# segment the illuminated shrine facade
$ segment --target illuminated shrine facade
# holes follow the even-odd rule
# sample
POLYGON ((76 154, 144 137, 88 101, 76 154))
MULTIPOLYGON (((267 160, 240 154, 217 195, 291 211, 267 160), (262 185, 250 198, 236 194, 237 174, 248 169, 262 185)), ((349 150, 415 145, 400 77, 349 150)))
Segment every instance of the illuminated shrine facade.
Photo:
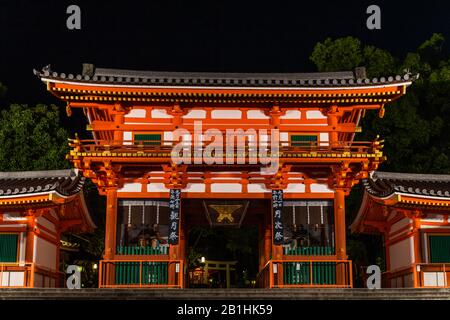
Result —
POLYGON ((99 193, 107 197, 105 250, 100 269, 100 287, 187 287, 186 241, 188 230, 197 225, 236 227, 255 224, 259 230, 258 262, 259 268, 257 283, 261 287, 352 287, 351 262, 346 252, 345 197, 359 180, 363 179, 383 161, 382 140, 354 141, 355 134, 360 131, 359 122, 366 112, 376 112, 383 117, 385 105, 404 95, 416 76, 410 74, 368 80, 362 67, 350 72, 266 74, 157 72, 103 69, 85 63, 82 74, 76 75, 54 72, 49 67, 35 72, 51 93, 66 103, 69 116, 76 109, 82 109, 87 119, 92 139, 71 139, 70 161, 98 186, 99 193), (244 146, 204 155, 212 142, 211 131, 217 137, 219 132, 228 138, 226 130, 237 130, 233 139, 244 139, 244 146), (174 160, 174 149, 181 141, 183 146, 175 154, 189 148, 188 161, 180 163, 174 160), (198 141, 193 141, 192 135, 199 122, 202 132, 198 141), (273 159, 276 163, 275 171, 269 173, 264 171, 273 159), (280 136, 276 148, 272 143, 274 134, 280 136), (253 148, 255 143, 259 146, 256 155, 253 148), (224 160, 211 162, 211 157, 224 160))
POLYGON ((60 258, 61 250, 67 242, 60 240, 65 233, 85 233, 94 231, 95 225, 90 216, 83 195, 84 178, 77 169, 60 170, 11 172, 0 172, 0 287, 65 287, 65 273, 60 268, 60 258))
POLYGON ((450 223, 449 219, 450 207, 450 175, 417 174, 403 173, 381 172, 376 171, 362 181, 365 189, 363 200, 357 216, 351 226, 352 232, 382 235, 385 249, 385 265, 386 269, 383 275, 383 286, 395 288, 400 287, 449 287, 450 273, 450 223))

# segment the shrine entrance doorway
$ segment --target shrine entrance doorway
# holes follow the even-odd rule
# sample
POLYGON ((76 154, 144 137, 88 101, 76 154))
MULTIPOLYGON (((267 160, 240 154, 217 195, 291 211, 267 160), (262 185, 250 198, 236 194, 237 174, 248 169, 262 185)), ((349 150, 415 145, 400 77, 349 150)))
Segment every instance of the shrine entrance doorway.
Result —
POLYGON ((266 229, 270 230, 271 222, 270 200, 260 199, 256 200, 208 199, 185 199, 182 205, 182 213, 185 218, 185 230, 186 237, 185 258, 186 271, 185 275, 186 287, 195 288, 250 288, 255 287, 259 271, 270 258, 271 238, 265 239, 266 229))

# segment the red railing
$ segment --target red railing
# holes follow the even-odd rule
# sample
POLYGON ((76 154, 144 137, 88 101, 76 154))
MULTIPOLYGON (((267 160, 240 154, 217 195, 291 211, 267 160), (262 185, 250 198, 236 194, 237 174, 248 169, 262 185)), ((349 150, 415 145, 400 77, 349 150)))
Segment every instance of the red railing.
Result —
POLYGON ((353 288, 352 264, 350 260, 310 260, 284 259, 282 260, 269 260, 258 275, 257 281, 259 287, 268 288, 318 288, 322 287, 327 288, 353 288))
POLYGON ((434 287, 450 287, 450 263, 447 264, 443 263, 430 263, 426 264, 424 263, 422 264, 416 264, 414 267, 417 287, 425 287, 429 288, 434 287))
POLYGON ((184 269, 183 260, 171 260, 167 259, 143 260, 122 259, 118 260, 104 260, 100 261, 99 276, 99 288, 184 288, 184 269))
POLYGON ((391 287, 389 288, 402 287, 427 288, 450 288, 450 263, 418 263, 407 267, 383 273, 383 287, 391 287))
POLYGON ((17 288, 30 287, 34 287, 35 263, 26 263, 22 264, 16 263, 2 263, 0 266, 0 287, 17 288))
POLYGON ((64 276, 61 272, 44 267, 33 263, 2 263, 0 266, 0 287, 16 288, 31 287, 57 287, 61 286, 60 280, 64 280, 64 276))

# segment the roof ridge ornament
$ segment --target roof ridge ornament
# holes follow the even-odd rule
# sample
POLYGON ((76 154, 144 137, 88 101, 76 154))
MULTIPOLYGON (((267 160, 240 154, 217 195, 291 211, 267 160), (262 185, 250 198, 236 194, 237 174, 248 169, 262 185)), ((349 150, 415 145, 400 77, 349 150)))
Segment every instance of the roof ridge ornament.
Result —
POLYGON ((82 66, 82 75, 83 77, 87 76, 89 77, 93 77, 95 73, 95 68, 94 64, 88 63, 83 63, 82 66))
POLYGON ((366 70, 365 66, 360 66, 362 67, 356 67, 354 70, 354 75, 356 79, 363 79, 367 78, 366 70))

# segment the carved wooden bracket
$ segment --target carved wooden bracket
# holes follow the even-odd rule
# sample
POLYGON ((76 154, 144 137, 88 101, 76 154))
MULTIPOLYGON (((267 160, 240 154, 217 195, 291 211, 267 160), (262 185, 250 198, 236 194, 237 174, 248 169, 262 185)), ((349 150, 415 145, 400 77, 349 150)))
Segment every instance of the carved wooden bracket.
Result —
POLYGON ((266 180, 265 185, 267 189, 276 190, 282 190, 287 188, 288 184, 288 175, 291 170, 292 166, 293 165, 284 164, 280 164, 280 165, 277 172, 272 176, 266 180))
POLYGON ((164 173, 164 183, 166 188, 171 189, 184 189, 187 185, 187 165, 178 165, 174 163, 169 164, 171 165, 164 165, 162 166, 164 173))

